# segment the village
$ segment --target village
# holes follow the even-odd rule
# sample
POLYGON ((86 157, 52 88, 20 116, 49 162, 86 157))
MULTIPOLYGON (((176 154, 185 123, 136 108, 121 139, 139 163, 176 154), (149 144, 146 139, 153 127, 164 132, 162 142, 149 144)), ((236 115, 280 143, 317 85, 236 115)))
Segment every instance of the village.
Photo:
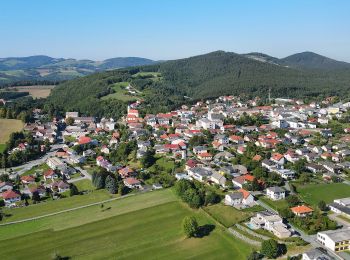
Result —
MULTIPOLYGON (((233 235, 253 245, 271 234, 282 242, 291 237, 310 244, 313 248, 303 253, 303 259, 331 259, 344 255, 343 251, 350 251, 350 137, 350 103, 337 102, 336 98, 328 98, 320 102, 305 103, 301 100, 277 98, 268 105, 262 105, 258 98, 244 102, 239 97, 223 96, 213 100, 199 101, 192 105, 184 105, 177 110, 156 114, 142 114, 142 101, 128 104, 127 114, 121 119, 85 117, 76 112, 67 112, 64 118, 56 118, 48 122, 40 109, 32 110, 37 122, 24 125, 24 131, 45 144, 38 148, 43 153, 42 157, 7 170, 7 174, 1 175, 0 190, 4 208, 24 207, 32 204, 41 203, 48 199, 60 200, 79 192, 75 184, 82 180, 90 181, 94 187, 103 188, 113 194, 118 193, 122 195, 168 188, 179 183, 198 183, 216 196, 207 203, 221 203, 239 211, 252 211, 251 217, 229 229, 233 235), (309 199, 308 186, 320 186, 316 199, 309 199), (335 188, 336 193, 326 191, 333 185, 340 185, 342 192, 335 188), (343 191, 345 196, 339 197, 343 191)), ((21 141, 10 153, 26 150, 29 144, 21 141)), ((192 207, 199 207, 201 203, 195 203, 193 198, 181 197, 192 207)))

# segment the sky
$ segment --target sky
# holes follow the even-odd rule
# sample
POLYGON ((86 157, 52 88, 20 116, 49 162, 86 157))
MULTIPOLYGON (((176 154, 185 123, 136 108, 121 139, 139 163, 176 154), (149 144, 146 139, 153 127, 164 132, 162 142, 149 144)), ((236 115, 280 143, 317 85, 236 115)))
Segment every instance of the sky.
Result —
POLYGON ((56 57, 101 60, 114 57, 136 56, 159 60, 178 59, 219 50, 230 51, 238 53, 261 52, 280 58, 303 51, 312 51, 336 59, 350 62, 350 1, 346 0, 146 0, 1 0, 0 5, 0 57, 28 56, 41 54, 56 57))

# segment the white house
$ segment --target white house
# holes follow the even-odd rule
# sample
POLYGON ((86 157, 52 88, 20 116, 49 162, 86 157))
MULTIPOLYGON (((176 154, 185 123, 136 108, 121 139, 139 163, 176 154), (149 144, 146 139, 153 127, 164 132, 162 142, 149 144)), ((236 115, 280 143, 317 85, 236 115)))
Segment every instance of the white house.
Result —
POLYGON ((285 190, 277 186, 273 187, 270 187, 266 189, 266 195, 272 200, 280 200, 285 198, 285 190))
POLYGON ((283 219, 277 214, 272 213, 267 211, 261 211, 263 212, 258 212, 255 217, 252 217, 250 221, 252 227, 256 229, 262 228, 271 232, 276 236, 279 238, 286 238, 291 236, 291 232, 287 229, 287 225, 283 224, 283 219))
POLYGON ((224 201, 225 205, 227 205, 237 207, 246 207, 251 205, 254 204, 254 198, 253 196, 250 192, 243 189, 241 189, 237 192, 235 192, 228 194, 225 195, 225 199, 224 201))

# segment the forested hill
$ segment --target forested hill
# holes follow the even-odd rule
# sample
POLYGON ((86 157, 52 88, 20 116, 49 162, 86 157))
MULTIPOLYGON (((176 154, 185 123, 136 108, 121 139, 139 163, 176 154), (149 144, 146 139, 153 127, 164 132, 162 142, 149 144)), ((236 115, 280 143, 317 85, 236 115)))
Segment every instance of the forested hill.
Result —
POLYGON ((74 109, 99 114, 107 109, 99 107, 113 102, 125 103, 125 95, 110 95, 115 92, 114 84, 118 82, 128 82, 141 93, 140 97, 146 101, 146 112, 160 111, 175 107, 189 100, 195 100, 203 98, 210 98, 228 94, 243 95, 250 97, 257 96, 266 97, 270 87, 273 97, 304 97, 308 96, 315 97, 321 95, 349 95, 350 75, 350 70, 343 68, 331 71, 294 68, 257 60, 247 56, 228 52, 219 51, 208 54, 146 66, 136 67, 107 72, 99 73, 64 83, 54 89, 50 98, 51 103, 69 110, 74 109), (108 95, 113 99, 104 99, 108 95))

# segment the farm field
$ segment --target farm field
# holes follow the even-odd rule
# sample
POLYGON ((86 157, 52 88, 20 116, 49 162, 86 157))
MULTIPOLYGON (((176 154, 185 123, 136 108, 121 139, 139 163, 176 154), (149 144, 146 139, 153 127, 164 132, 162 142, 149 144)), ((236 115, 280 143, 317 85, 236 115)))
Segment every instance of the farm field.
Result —
POLYGON ((30 95, 34 98, 44 98, 48 97, 51 91, 55 86, 51 85, 40 85, 36 86, 19 86, 8 88, 12 91, 16 90, 19 92, 29 92, 30 95))
POLYGON ((19 120, 13 119, 0 119, 0 151, 5 148, 4 145, 8 140, 9 137, 12 132, 21 131, 23 127, 23 122, 19 120))
POLYGON ((322 200, 323 200, 327 203, 329 203, 333 201, 333 200, 337 198, 341 198, 350 197, 350 186, 346 184, 342 183, 332 183, 330 184, 317 184, 301 186, 297 186, 297 191, 302 199, 302 200, 311 205, 316 206, 317 206, 318 202, 322 200))
POLYGON ((13 225, 0 227, 0 259, 49 259, 55 252, 64 257, 70 257, 74 259, 109 259, 113 258, 128 259, 155 259, 159 258, 174 259, 196 258, 209 259, 245 259, 252 250, 249 246, 228 234, 226 230, 218 225, 214 226, 215 221, 200 210, 192 210, 186 205, 178 201, 171 189, 166 189, 142 194, 107 203, 103 207, 95 206, 34 221, 13 225), (181 226, 183 217, 193 215, 198 219, 200 226, 209 231, 200 238, 185 239, 181 226))

